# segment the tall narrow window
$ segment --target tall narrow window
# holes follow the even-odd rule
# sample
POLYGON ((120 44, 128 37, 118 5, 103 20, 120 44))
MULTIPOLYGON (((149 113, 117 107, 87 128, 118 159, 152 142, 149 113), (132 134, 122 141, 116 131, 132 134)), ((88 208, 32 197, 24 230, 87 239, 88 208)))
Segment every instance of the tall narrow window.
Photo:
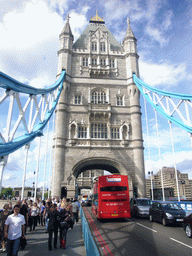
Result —
POLYGON ((115 67, 115 63, 114 59, 110 59, 109 64, 110 67, 114 68, 115 67))
POLYGON ((101 61, 101 66, 106 66, 106 59, 102 58, 101 61))
POLYGON ((83 58, 83 66, 86 66, 87 68, 88 64, 88 58, 83 58))
POLYGON ((95 66, 97 65, 97 59, 96 58, 92 58, 92 65, 95 66))
POLYGON ((87 127, 83 126, 79 126, 78 131, 78 138, 87 138, 87 127))
POLYGON ((114 139, 120 139, 120 135, 119 128, 112 128, 111 131, 111 138, 114 139))
POLYGON ((100 50, 101 52, 105 52, 105 43, 101 42, 103 43, 100 43, 100 50))
POLYGON ((91 138, 102 139, 106 139, 107 137, 107 124, 101 123, 92 123, 91 126, 91 138))
POLYGON ((123 106, 123 97, 121 96, 117 96, 117 106, 123 106))
POLYGON ((97 51, 97 44, 98 43, 94 42, 92 44, 92 51, 97 51))

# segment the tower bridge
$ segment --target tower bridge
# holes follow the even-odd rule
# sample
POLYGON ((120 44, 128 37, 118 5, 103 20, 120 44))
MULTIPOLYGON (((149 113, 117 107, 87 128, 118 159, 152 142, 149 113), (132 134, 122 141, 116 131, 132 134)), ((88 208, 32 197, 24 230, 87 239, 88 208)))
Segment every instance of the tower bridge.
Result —
MULTIPOLYGON (((51 167, 53 170, 51 184, 52 197, 59 197, 63 195, 70 197, 75 197, 78 185, 80 189, 84 186, 91 186, 91 175, 89 185, 82 183, 83 178, 82 173, 93 170, 99 170, 128 175, 129 180, 130 198, 135 193, 140 197, 145 197, 145 182, 144 151, 141 118, 140 94, 147 101, 155 112, 155 116, 158 136, 158 129, 156 112, 159 112, 162 117, 168 120, 172 148, 174 156, 174 143, 172 133, 172 122, 189 133, 191 139, 192 129, 191 115, 192 105, 192 96, 167 92, 150 87, 139 79, 139 70, 137 48, 137 41, 131 29, 129 18, 127 22, 127 28, 123 42, 119 44, 107 27, 104 20, 97 15, 91 18, 86 28, 75 42, 73 34, 70 27, 69 16, 59 38, 60 46, 58 53, 58 59, 57 82, 52 86, 46 89, 37 89, 21 83, 0 72, 0 86, 4 91, 0 98, 0 105, 10 100, 5 128, 0 132, 1 180, 2 185, 3 173, 9 154, 26 145, 25 164, 23 178, 23 191, 25 183, 27 168, 27 157, 31 142, 37 137, 42 137, 44 129, 48 124, 52 114, 56 112, 55 131, 53 141, 53 154, 51 167), (17 112, 14 104, 17 104, 18 116, 13 119, 13 114, 17 112), (26 95, 21 100, 21 94, 26 95), (81 182, 77 180, 81 177, 81 182)), ((39 163, 37 163, 35 187, 37 186, 38 178, 39 163)), ((161 187, 164 191, 163 176, 161 171, 161 187)), ((178 185, 177 187, 178 200, 180 198, 178 185)), ((160 159, 160 145, 157 145, 160 159)), ((46 162, 45 160, 44 177, 46 173, 46 162)), ((150 150, 148 142, 149 160, 150 158, 150 150)), ((147 120, 147 112, 145 108, 145 114, 147 120)), ((175 163, 175 173, 177 168, 175 163)), ((46 140, 49 141, 49 135, 46 140)), ((39 148, 41 143, 39 139, 39 148)))
POLYGON ((129 181, 130 195, 133 196, 133 190, 136 191, 139 197, 145 197, 145 179, 140 105, 139 98, 139 91, 133 82, 132 76, 133 72, 139 76, 138 58, 137 49, 137 41, 131 29, 129 19, 127 25, 127 30, 123 41, 123 45, 120 45, 112 34, 108 29, 103 19, 99 17, 97 12, 95 17, 91 18, 87 27, 75 42, 68 18, 65 25, 60 35, 60 48, 58 52, 58 70, 57 75, 59 76, 62 70, 66 69, 65 88, 67 89, 62 91, 56 110, 56 125, 53 150, 55 160, 53 166, 52 189, 53 197, 60 196, 62 187, 66 188, 68 197, 74 197, 75 193, 75 181, 79 174, 85 170, 98 169, 106 170, 112 173, 117 173, 129 175, 129 181), (73 181, 68 179, 72 172, 73 181))

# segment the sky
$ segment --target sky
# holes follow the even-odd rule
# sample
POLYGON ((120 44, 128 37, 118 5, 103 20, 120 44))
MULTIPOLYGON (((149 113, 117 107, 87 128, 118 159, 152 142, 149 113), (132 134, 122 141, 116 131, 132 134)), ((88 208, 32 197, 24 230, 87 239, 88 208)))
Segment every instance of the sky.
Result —
MULTIPOLYGON (((120 43, 124 39, 127 27, 126 18, 130 18, 132 30, 137 40, 137 48, 139 56, 139 67, 141 80, 156 88, 168 91, 192 95, 192 53, 192 0, 142 0, 126 1, 102 0, 92 1, 62 0, 58 1, 54 0, 0 0, 0 71, 5 73, 19 81, 40 88, 53 84, 56 80, 57 66, 57 52, 59 48, 59 36, 65 24, 67 14, 70 14, 70 24, 75 42, 88 24, 91 17, 95 16, 97 10, 100 17, 104 18, 106 26, 120 43)), ((150 169, 155 173, 163 166, 175 167, 182 172, 187 172, 192 180, 192 152, 190 138, 186 132, 173 125, 174 146, 175 156, 172 150, 168 122, 158 115, 160 137, 158 141, 156 136, 154 111, 147 105, 149 124, 149 139, 147 135, 143 99, 141 98, 142 121, 145 152, 145 160, 146 178, 150 169), (150 158, 148 147, 148 138, 150 146, 150 158), (160 145, 160 156, 157 144, 160 145)), ((21 186, 24 166, 23 155, 26 149, 22 149, 10 155, 3 175, 3 186, 21 186)), ((26 185, 30 187, 35 179, 34 173, 37 157, 34 153, 38 151, 38 142, 35 141, 29 152, 26 185)), ((39 175, 38 186, 42 186, 44 164, 41 160, 39 175)), ((1 107, 0 115, 2 121, 5 117, 5 114, 1 107)), ((49 184, 49 170, 46 176, 46 186, 49 184)), ((42 144, 42 149, 45 147, 46 132, 42 144)), ((3 122, 0 122, 0 129, 4 130, 3 122)), ((45 150, 42 150, 41 156, 43 160, 45 150)), ((48 147, 51 148, 51 142, 48 147)))

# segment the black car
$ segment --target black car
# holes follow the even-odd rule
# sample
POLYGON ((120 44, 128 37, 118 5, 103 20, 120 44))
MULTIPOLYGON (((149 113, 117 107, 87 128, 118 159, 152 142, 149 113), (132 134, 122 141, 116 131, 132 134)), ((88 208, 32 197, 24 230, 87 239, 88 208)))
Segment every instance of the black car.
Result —
POLYGON ((165 201, 161 202, 153 202, 153 203, 149 210, 149 218, 151 222, 154 221, 160 222, 165 226, 169 224, 183 223, 186 213, 185 212, 179 205, 173 202, 168 202, 165 201))
POLYGON ((187 236, 190 238, 192 237, 192 214, 188 215, 188 216, 184 218, 183 225, 183 227, 187 236))

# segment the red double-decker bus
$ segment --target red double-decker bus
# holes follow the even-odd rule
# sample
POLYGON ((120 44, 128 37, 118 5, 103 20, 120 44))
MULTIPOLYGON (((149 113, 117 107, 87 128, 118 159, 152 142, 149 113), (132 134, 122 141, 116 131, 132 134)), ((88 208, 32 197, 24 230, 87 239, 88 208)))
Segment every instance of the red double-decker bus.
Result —
POLYGON ((92 212, 97 218, 97 219, 120 218, 129 218, 131 217, 130 210, 129 195, 128 178, 126 175, 108 175, 104 176, 99 176, 97 181, 95 183, 93 189, 93 193, 92 212))

